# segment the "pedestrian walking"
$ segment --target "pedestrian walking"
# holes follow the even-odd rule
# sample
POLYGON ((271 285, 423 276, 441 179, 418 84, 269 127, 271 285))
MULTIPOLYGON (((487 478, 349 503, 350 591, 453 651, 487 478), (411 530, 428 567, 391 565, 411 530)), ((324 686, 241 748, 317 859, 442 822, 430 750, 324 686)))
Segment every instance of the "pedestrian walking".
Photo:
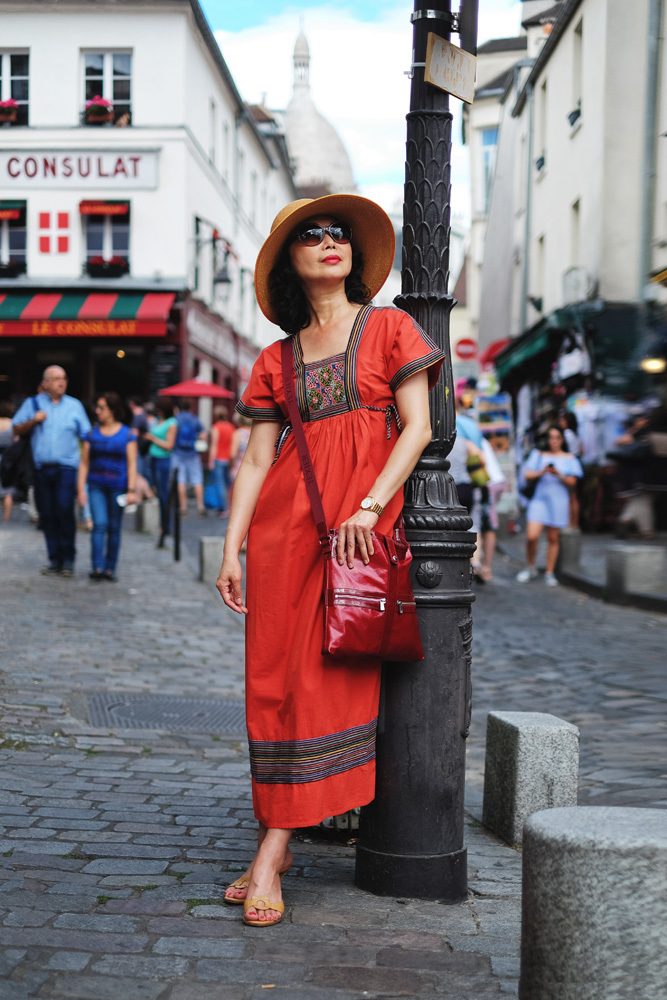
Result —
POLYGON ((203 469, 200 455, 196 448, 197 441, 205 438, 204 426, 196 415, 191 412, 190 400, 182 400, 179 406, 176 437, 172 454, 172 467, 177 478, 180 514, 187 515, 187 485, 193 486, 198 514, 205 515, 203 489, 203 469))
POLYGON ((215 409, 215 421, 211 429, 211 439, 209 453, 209 469, 215 490, 217 495, 218 509, 223 516, 227 516, 229 503, 229 494, 232 483, 230 472, 230 466, 232 446, 235 430, 234 425, 229 420, 229 414, 226 407, 222 406, 215 409))
MULTIPOLYGON (((15 438, 14 429, 12 425, 12 418, 15 411, 14 406, 7 401, 0 401, 0 459, 2 454, 13 442, 15 438)), ((2 500, 3 513, 5 522, 9 521, 11 515, 15 490, 13 486, 3 487, 0 482, 0 500, 2 500)))
POLYGON ((78 475, 79 503, 83 506, 86 499, 86 488, 93 522, 91 538, 91 567, 90 578, 95 581, 115 581, 120 542, 123 510, 127 502, 136 503, 137 452, 137 440, 132 430, 122 422, 123 406, 120 398, 114 391, 100 394, 95 408, 98 423, 89 434, 83 445, 78 475))
POLYGON ((557 586, 557 580, 554 573, 559 547, 560 530, 569 526, 570 492, 583 472, 579 459, 569 454, 562 429, 554 425, 547 430, 547 448, 533 450, 524 467, 523 474, 527 484, 536 483, 534 493, 528 504, 526 535, 527 567, 518 573, 516 578, 519 583, 527 583, 536 578, 538 574, 535 565, 539 538, 544 527, 547 534, 547 548, 545 582, 547 586, 557 586))
POLYGON ((478 552, 473 564, 473 571, 478 582, 487 583, 493 579, 493 561, 496 545, 496 534, 499 526, 498 513, 498 502, 506 487, 506 480, 492 446, 487 439, 482 439, 482 452, 485 469, 489 476, 489 481, 485 489, 476 490, 472 514, 473 524, 472 529, 477 535, 478 552))
MULTIPOLYGON (((291 831, 371 801, 375 793, 375 746, 381 663, 374 657, 334 660, 323 655, 322 555, 293 434, 287 424, 276 447, 276 437, 288 413, 281 371, 281 342, 262 350, 237 410, 254 421, 247 449, 236 480, 217 588, 227 606, 246 616, 246 701, 255 817, 259 820, 258 851, 246 873, 226 889, 226 902, 243 903, 245 923, 265 927, 279 922, 283 912, 281 877, 291 865, 291 831), (244 602, 239 549, 248 532, 247 593, 244 602)), ((365 563, 372 545, 371 531, 390 532, 404 504, 402 487, 431 436, 427 386, 436 382, 444 353, 404 311, 369 305, 391 270, 395 243, 392 223, 378 205, 358 196, 340 194, 293 202, 278 214, 258 256, 255 274, 257 301, 265 315, 290 335, 297 400, 328 523, 338 530, 337 560, 351 566, 356 548, 365 563)))
POLYGON ((76 525, 75 508, 77 473, 79 462, 79 442, 85 440, 91 429, 90 422, 80 401, 66 393, 67 375, 63 368, 53 365, 45 370, 39 393, 36 397, 25 400, 13 418, 14 432, 20 436, 31 433, 31 446, 35 469, 34 481, 35 499, 41 528, 44 533, 49 563, 42 570, 43 574, 70 577, 74 574, 76 525))
POLYGON ((143 476, 146 480, 150 480, 150 459, 148 455, 150 443, 145 436, 150 428, 148 416, 142 404, 141 400, 137 397, 131 397, 128 401, 128 405, 131 411, 132 415, 130 426, 135 433, 138 445, 137 466, 138 473, 143 476))
POLYGON ((157 547, 162 548, 170 529, 169 502, 171 455, 175 443, 178 425, 174 415, 173 403, 165 397, 159 397, 154 404, 158 415, 158 420, 145 435, 150 442, 149 453, 151 460, 152 485, 156 488, 160 509, 160 521, 161 529, 157 547))

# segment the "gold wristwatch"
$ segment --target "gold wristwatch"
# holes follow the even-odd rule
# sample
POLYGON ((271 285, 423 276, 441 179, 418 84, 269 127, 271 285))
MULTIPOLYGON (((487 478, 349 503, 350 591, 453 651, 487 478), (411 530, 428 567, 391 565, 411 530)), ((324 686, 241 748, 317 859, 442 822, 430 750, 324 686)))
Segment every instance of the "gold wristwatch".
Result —
POLYGON ((384 507, 377 502, 372 496, 368 496, 361 500, 360 505, 361 509, 373 512, 380 516, 384 513, 384 507))

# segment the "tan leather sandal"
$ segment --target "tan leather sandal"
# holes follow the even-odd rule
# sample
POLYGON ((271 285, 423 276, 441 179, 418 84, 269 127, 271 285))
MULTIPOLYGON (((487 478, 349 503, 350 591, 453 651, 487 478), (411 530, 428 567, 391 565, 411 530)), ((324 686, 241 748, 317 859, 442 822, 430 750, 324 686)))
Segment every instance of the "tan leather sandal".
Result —
MULTIPOLYGON (((232 889, 248 890, 250 880, 249 876, 243 875, 229 885, 225 891, 224 902, 234 905, 240 905, 245 901, 245 897, 228 896, 227 893, 232 889)), ((277 873, 281 880, 291 868, 291 864, 277 873)))
POLYGON ((252 926, 263 927, 275 925, 281 921, 284 913, 284 906, 283 902, 273 902, 267 898, 254 896, 243 901, 244 911, 243 920, 246 925, 252 926), (248 919, 247 912, 251 907, 257 910, 274 910, 280 913, 280 917, 270 920, 248 919))

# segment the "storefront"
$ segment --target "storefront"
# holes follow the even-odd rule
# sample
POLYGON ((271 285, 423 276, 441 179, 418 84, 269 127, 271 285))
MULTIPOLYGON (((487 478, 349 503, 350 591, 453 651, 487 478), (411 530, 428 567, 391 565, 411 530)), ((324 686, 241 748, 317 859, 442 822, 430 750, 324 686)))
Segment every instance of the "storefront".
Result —
POLYGON ((18 399, 35 392, 45 366, 58 363, 68 371, 70 393, 88 402, 97 392, 112 389, 125 397, 135 395, 147 398, 181 374, 178 291, 145 291, 24 290, 0 290, 0 391, 3 398, 18 399))

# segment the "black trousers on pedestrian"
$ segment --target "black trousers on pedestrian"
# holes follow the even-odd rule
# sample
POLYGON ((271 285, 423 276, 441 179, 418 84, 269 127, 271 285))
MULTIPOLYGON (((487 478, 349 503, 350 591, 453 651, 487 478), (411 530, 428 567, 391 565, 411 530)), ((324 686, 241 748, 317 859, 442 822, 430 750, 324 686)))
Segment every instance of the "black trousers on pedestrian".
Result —
POLYGON ((77 472, 76 468, 55 464, 35 468, 34 486, 35 492, 35 501, 40 519, 40 527, 44 533, 49 561, 52 567, 59 569, 73 569, 75 557, 75 537, 76 533, 75 506, 77 472))

